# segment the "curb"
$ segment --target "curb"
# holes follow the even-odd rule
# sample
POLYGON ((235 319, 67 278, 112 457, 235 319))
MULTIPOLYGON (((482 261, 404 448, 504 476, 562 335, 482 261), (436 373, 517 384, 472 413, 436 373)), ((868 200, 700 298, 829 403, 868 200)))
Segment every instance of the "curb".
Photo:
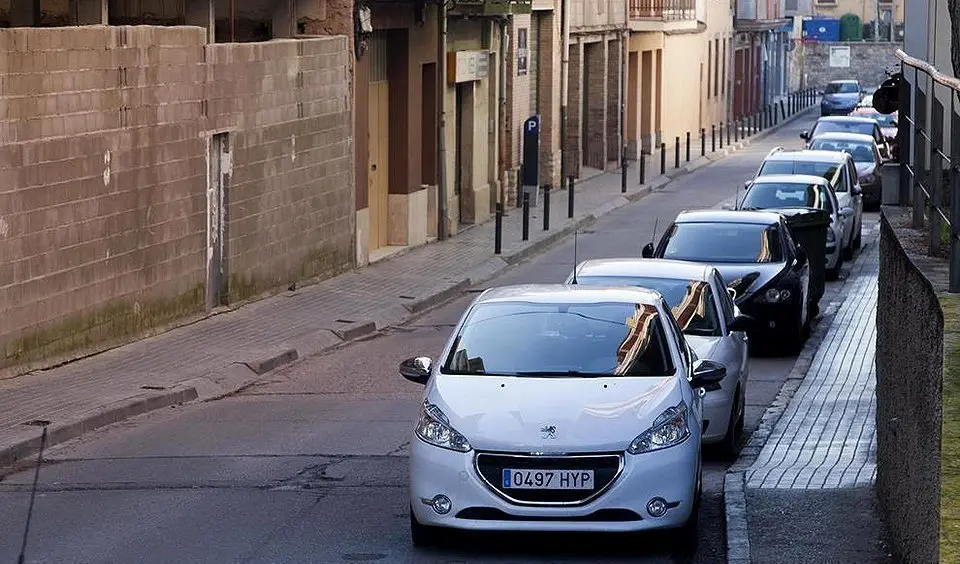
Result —
POLYGON ((723 491, 724 495, 727 547, 727 564, 750 564, 750 549, 746 511, 745 490, 745 476, 743 472, 728 472, 724 477, 723 491))
MULTIPOLYGON (((342 326, 327 330, 340 342, 305 352, 294 348, 275 349, 263 356, 236 362, 200 377, 179 383, 176 387, 162 392, 135 396, 49 427, 46 448, 81 436, 91 431, 160 409, 198 400, 206 402, 232 395, 252 385, 265 374, 303 359, 309 355, 318 354, 376 334, 379 328, 370 320, 349 321, 342 326)), ((474 280, 465 278, 434 294, 402 304, 412 318, 451 300, 472 286, 491 279, 504 270, 542 252, 565 237, 594 222, 600 217, 638 201, 662 188, 674 180, 724 158, 738 149, 750 144, 750 139, 760 139, 808 113, 812 107, 801 111, 755 135, 714 153, 694 159, 679 168, 654 178, 639 188, 614 199, 612 205, 599 206, 583 217, 516 252, 498 257, 505 263, 488 275, 474 280)), ((39 451, 40 434, 33 438, 20 441, 8 447, 0 448, 0 469, 6 469, 27 463, 26 459, 39 451)), ((578 181, 583 182, 613 172, 605 171, 578 181)), ((246 304, 239 304, 221 312, 232 311, 246 304)), ((403 252, 391 257, 402 256, 403 252)))

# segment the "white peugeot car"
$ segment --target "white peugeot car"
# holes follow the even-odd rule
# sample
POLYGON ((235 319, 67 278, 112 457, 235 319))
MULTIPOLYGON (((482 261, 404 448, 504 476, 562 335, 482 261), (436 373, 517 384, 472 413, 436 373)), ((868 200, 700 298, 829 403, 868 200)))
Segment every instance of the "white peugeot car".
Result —
POLYGON ((411 358, 400 364, 400 374, 426 388, 410 448, 410 524, 414 544, 431 544, 441 537, 445 528, 511 531, 583 531, 628 532, 670 528, 679 550, 695 548, 702 486, 701 441, 703 388, 724 379, 723 365, 695 359, 666 303, 659 293, 645 289, 557 285, 506 286, 481 293, 462 316, 436 363, 426 357, 411 358))
POLYGON ((567 279, 566 284, 643 287, 657 291, 666 299, 687 341, 698 357, 723 364, 727 374, 722 381, 706 388, 704 403, 703 443, 718 444, 726 456, 733 457, 737 455, 744 424, 746 386, 749 374, 749 359, 747 329, 753 327, 756 321, 740 312, 718 270, 710 265, 665 259, 614 258, 582 261, 576 268, 575 274, 567 279))

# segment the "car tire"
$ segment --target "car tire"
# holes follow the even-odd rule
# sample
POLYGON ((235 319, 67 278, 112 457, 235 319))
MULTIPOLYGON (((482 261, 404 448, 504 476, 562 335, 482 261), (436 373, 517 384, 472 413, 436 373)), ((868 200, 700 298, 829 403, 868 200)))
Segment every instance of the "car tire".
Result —
POLYGON ((411 538, 413 545, 419 547, 430 547, 439 545, 440 537, 438 528, 421 524, 416 518, 411 507, 409 514, 411 538))
POLYGON ((862 246, 862 221, 860 225, 859 225, 857 233, 853 241, 853 249, 859 250, 862 246))
POLYGON ((734 408, 731 411, 727 432, 720 443, 721 455, 728 460, 735 460, 739 452, 739 445, 741 436, 745 421, 745 400, 742 388, 738 385, 735 394, 734 408))
POLYGON ((673 556, 690 557, 696 554, 699 546, 699 528, 701 501, 703 492, 702 481, 702 466, 699 466, 696 491, 690 516, 684 525, 678 529, 672 531, 671 544, 673 556))
POLYGON ((797 316, 794 326, 784 331, 784 338, 783 342, 785 351, 788 355, 795 356, 799 354, 803 350, 808 332, 807 330, 810 326, 809 320, 802 320, 802 310, 798 310, 796 314, 797 316))
POLYGON ((826 269, 825 274, 826 280, 831 281, 835 281, 839 279, 844 260, 846 251, 841 251, 838 257, 837 263, 835 267, 831 269, 826 269))

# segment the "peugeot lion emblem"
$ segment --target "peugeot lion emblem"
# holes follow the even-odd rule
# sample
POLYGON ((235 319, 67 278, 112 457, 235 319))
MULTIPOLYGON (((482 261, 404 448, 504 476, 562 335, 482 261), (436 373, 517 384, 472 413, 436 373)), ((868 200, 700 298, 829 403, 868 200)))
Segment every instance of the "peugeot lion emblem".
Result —
POLYGON ((540 431, 543 439, 556 439, 556 426, 552 425, 541 427, 540 431))

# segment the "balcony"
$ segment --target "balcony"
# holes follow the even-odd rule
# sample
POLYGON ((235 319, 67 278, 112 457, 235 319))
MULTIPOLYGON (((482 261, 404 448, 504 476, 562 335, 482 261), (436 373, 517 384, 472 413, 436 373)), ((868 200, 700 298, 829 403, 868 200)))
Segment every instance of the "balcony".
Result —
POLYGON ((532 9, 532 0, 458 0, 450 5, 448 13, 452 15, 481 16, 506 15, 515 14, 529 14, 532 9))
POLYGON ((779 28, 787 24, 787 20, 784 14, 784 0, 737 0, 736 4, 735 27, 738 31, 764 31, 779 28))
POLYGON ((629 25, 632 32, 657 31, 661 32, 694 30, 698 29, 698 0, 629 0, 629 25))

